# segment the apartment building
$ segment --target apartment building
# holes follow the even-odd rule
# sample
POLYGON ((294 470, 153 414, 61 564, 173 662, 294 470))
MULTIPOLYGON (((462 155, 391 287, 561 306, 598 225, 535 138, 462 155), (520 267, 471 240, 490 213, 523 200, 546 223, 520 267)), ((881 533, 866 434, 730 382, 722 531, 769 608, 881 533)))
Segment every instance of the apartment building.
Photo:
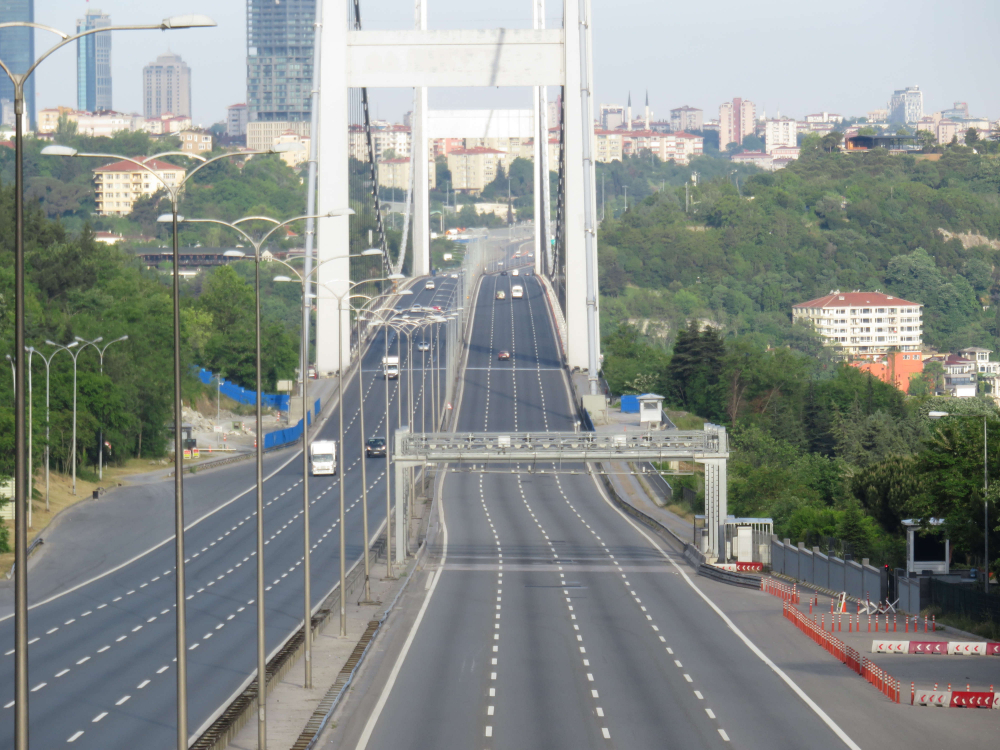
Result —
POLYGON ((453 182, 452 188, 459 191, 470 192, 480 192, 495 179, 497 172, 497 166, 505 156, 505 152, 485 147, 477 147, 469 149, 458 149, 451 152, 447 155, 448 168, 451 173, 453 182))
POLYGON ((923 116, 923 95, 918 86, 909 86, 904 89, 894 91, 888 105, 888 122, 902 124, 918 122, 923 116))
POLYGON ((178 54, 168 53, 157 57, 155 61, 145 66, 142 71, 144 112, 145 118, 155 118, 166 114, 191 117, 191 70, 178 54))
POLYGON ((181 151, 194 154, 206 155, 212 151, 213 147, 213 137, 210 131, 198 129, 180 131, 177 135, 181 142, 181 151))
POLYGON ((247 127, 249 120, 249 113, 248 106, 244 103, 240 103, 228 106, 227 111, 226 125, 227 129, 226 134, 229 137, 244 137, 247 133, 247 127))
POLYGON ((766 151, 771 154, 777 147, 789 146, 793 147, 797 146, 798 122, 792 118, 783 117, 767 120, 765 124, 765 135, 766 151))
POLYGON ((922 304, 877 292, 842 292, 835 290, 826 296, 791 306, 793 322, 801 321, 810 323, 824 340, 825 345, 835 348, 847 357, 867 359, 884 356, 891 350, 907 353, 920 352, 922 347, 922 304))
POLYGON ((622 160, 624 156, 651 152, 662 161, 674 161, 679 164, 687 164, 692 157, 703 154, 704 138, 685 132, 671 132, 667 133, 651 130, 595 130, 594 155, 596 162, 609 163, 616 160, 622 160))
POLYGON ((675 131, 702 130, 703 122, 703 110, 685 105, 671 110, 670 111, 670 124, 671 130, 675 131))
POLYGON ((310 137, 310 120, 301 121, 249 121, 247 125, 247 149, 257 151, 268 149, 275 141, 275 139, 283 135, 289 130, 302 137, 310 137))
POLYGON ((120 161, 94 169, 97 210, 100 216, 123 216, 131 213, 135 201, 142 197, 149 196, 164 187, 164 183, 168 186, 180 185, 186 172, 183 168, 158 160, 150 158, 143 162, 148 168, 144 168, 130 162, 120 161), (154 178, 151 170, 159 179, 154 178))

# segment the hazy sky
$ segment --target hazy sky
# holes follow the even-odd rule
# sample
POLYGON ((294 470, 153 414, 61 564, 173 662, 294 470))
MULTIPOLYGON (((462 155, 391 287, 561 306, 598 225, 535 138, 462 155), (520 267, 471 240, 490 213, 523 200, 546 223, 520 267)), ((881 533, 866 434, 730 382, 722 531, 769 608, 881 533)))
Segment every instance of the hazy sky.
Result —
MULTIPOLYGON (((870 109, 884 107, 893 89, 918 84, 924 92, 927 114, 966 100, 973 115, 1000 118, 1000 87, 995 83, 1000 64, 1000 1, 983 0, 840 0, 836 4, 802 0, 711 0, 700 2, 670 2, 666 0, 593 0, 595 103, 624 103, 631 89, 635 114, 640 113, 647 88, 656 118, 667 116, 670 108, 687 104, 705 109, 707 117, 716 116, 719 103, 735 96, 752 99, 760 111, 798 116, 824 110, 845 115, 863 115, 870 109)), ((245 0, 172 0, 166 4, 141 3, 134 0, 95 0, 90 5, 110 14, 115 24, 157 22, 163 14, 206 13, 218 21, 218 28, 168 32, 117 32, 113 39, 113 105, 120 111, 141 111, 141 67, 169 49, 181 55, 192 68, 194 120, 204 125, 223 119, 226 105, 245 101, 245 0)), ((481 0, 427 0, 431 28, 531 27, 531 0, 498 3, 481 0)), ((76 104, 75 46, 55 54, 39 69, 36 87, 38 108, 76 104)), ((530 107, 525 89, 432 90, 432 107, 530 107)), ((360 0, 365 28, 412 28, 413 0, 360 0)), ((81 0, 35 0, 36 21, 70 32, 89 5, 81 0)), ((411 106, 410 90, 371 91, 372 106, 383 119, 399 120, 411 106)), ((560 23, 562 5, 549 1, 550 25, 560 23)), ((47 48, 56 37, 38 32, 36 50, 47 48)))

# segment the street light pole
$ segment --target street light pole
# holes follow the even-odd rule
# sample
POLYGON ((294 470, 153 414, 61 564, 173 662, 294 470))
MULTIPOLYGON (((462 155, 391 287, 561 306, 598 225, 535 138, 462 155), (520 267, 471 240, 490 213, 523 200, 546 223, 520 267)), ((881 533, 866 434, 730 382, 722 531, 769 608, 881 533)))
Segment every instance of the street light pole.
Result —
MULTIPOLYGON (((74 338, 84 345, 84 349, 88 345, 93 345, 99 354, 100 364, 100 373, 103 377, 103 361, 104 353, 111 344, 123 341, 128 339, 128 335, 124 335, 116 339, 109 342, 103 347, 98 347, 96 342, 87 341, 79 337, 74 338)), ((103 481, 103 452, 104 448, 103 433, 103 421, 100 427, 98 452, 99 462, 99 479, 103 481)))
MULTIPOLYGON (((72 460, 71 464, 72 468, 72 494, 76 496, 76 457, 77 443, 76 439, 77 427, 77 361, 82 348, 74 352, 70 350, 81 342, 77 340, 65 346, 59 345, 50 340, 46 340, 46 344, 53 346, 66 351, 73 361, 73 408, 72 431, 72 460)), ((101 341, 103 337, 99 337, 92 342, 86 343, 95 343, 101 341)))
MULTIPOLYGON (((265 591, 263 501, 263 460, 262 395, 261 336, 260 278, 261 248, 276 231, 289 224, 309 218, 305 216, 295 217, 282 222, 263 216, 244 217, 231 223, 214 219, 186 219, 177 215, 175 201, 173 214, 159 216, 158 222, 172 221, 175 228, 175 243, 177 238, 176 227, 178 222, 214 224, 230 228, 240 234, 254 248, 255 281, 254 285, 255 307, 255 377, 256 399, 255 411, 256 455, 256 520, 257 592, 256 596, 257 626, 257 656, 258 750, 266 750, 266 702, 267 688, 264 595, 265 591), (255 238, 239 225, 250 221, 265 222, 273 225, 259 238, 255 238)), ((314 218, 354 213, 349 209, 340 209, 314 218)), ((310 634, 311 616, 307 616, 303 628, 306 639, 310 634)), ((243 257, 244 253, 238 250, 230 250, 225 255, 243 257)), ((305 508, 308 509, 308 495, 304 495, 305 508)), ((175 288, 179 277, 175 266, 175 288)), ((308 553, 308 538, 305 546, 308 553)))
MULTIPOLYGON (((309 463, 308 450, 307 377, 303 377, 303 468, 304 510, 304 584, 305 622, 311 622, 311 599, 309 511, 308 489, 309 463)), ((309 277, 315 274, 322 265, 335 260, 383 254, 380 248, 369 248, 361 253, 325 259, 311 270, 300 273, 288 263, 277 259, 273 261, 282 264, 301 280, 303 287, 303 315, 305 319, 309 314, 309 277)), ((366 575, 365 585, 366 595, 365 601, 370 601, 370 583, 369 576, 366 465, 362 459, 363 535, 364 560, 366 575)), ((305 687, 311 687, 311 632, 304 632, 305 687)), ((303 326, 301 348, 303 363, 307 362, 309 342, 306 338, 308 328, 303 326)), ((364 405, 362 392, 360 406, 362 438, 364 435, 364 405)), ((289 282, 294 279, 287 276, 274 276, 273 282, 289 282)), ((318 285, 323 287, 338 300, 338 309, 340 304, 340 298, 324 284, 317 281, 318 285)), ((341 587, 342 608, 346 614, 344 583, 341 587)), ((343 467, 343 434, 341 429, 340 437, 341 465, 343 467)), ((366 280, 349 284, 347 292, 359 285, 370 281, 366 280)), ((363 295, 347 295, 348 301, 352 297, 363 297, 368 300, 377 299, 363 295)), ((341 408, 344 402, 343 383, 341 378, 341 408)), ((345 522, 342 511, 340 524, 342 529, 345 522)), ((341 410, 340 424, 342 425, 342 408, 341 410)), ((373 281, 383 281, 389 279, 377 279, 373 281)), ((359 387, 362 379, 359 373, 359 387)), ((360 348, 360 333, 359 329, 359 352, 360 348)), ((342 476, 338 481, 342 484, 342 476)))
POLYGON ((49 436, 50 438, 50 365, 52 359, 58 351, 51 353, 47 359, 43 353, 32 347, 28 347, 35 352, 45 362, 46 372, 46 437, 45 456, 46 478, 46 491, 45 495, 46 505, 46 512, 49 512, 49 493, 50 483, 49 479, 50 457, 49 436))

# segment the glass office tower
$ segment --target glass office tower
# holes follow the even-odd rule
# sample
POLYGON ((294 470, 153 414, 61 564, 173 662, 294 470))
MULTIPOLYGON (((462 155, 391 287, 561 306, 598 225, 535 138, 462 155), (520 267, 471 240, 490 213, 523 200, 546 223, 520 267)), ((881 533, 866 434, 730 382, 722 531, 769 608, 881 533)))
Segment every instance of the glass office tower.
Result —
POLYGON ((247 102, 250 121, 308 121, 310 117, 310 105, 316 0, 247 0, 247 102))
MULTIPOLYGON (((91 112, 112 110, 111 45, 111 33, 107 31, 89 35, 77 40, 77 109, 91 112)), ((77 33, 91 29, 111 26, 111 18, 97 9, 88 9, 84 18, 77 21, 77 33)))
MULTIPOLYGON (((0 57, 13 73, 25 73, 34 60, 34 30, 27 28, 10 28, 0 30, 0 57)), ((34 0, 0 0, 0 23, 21 21, 26 22, 34 22, 34 0)), ((7 75, 0 70, 0 99, 10 103, 2 107, 3 111, 13 113, 14 87, 7 75)), ((25 98, 25 111, 29 120, 29 127, 35 124, 35 96, 34 75, 26 83, 24 92, 25 98)))

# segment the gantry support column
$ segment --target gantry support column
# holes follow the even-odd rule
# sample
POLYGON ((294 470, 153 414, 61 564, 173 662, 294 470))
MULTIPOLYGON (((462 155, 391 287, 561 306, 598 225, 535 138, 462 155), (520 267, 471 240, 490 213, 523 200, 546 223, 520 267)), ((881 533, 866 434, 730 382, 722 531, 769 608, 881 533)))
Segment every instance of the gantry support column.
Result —
MULTIPOLYGON (((413 265, 412 276, 428 275, 430 271, 429 187, 428 160, 429 155, 428 120, 428 90, 426 86, 415 87, 415 107, 411 122, 411 141, 413 173, 414 206, 412 239, 413 253, 413 265)), ((419 30, 427 30, 427 0, 415 0, 415 27, 419 30)))
MULTIPOLYGON (((565 115, 562 125, 564 133, 565 215, 566 316, 567 328, 567 363, 572 368, 588 369, 589 356, 587 322, 587 269, 585 223, 585 201, 590 201, 592 208, 596 213, 595 195, 585 195, 582 154, 584 125, 593 144, 593 112, 582 112, 581 91, 583 84, 581 73, 580 4, 575 0, 564 0, 565 35, 565 84, 563 105, 565 115)), ((597 270, 594 266, 593 271, 596 280, 597 270)))
POLYGON ((727 459, 723 458, 698 460, 705 468, 704 476, 705 480, 705 526, 708 531, 708 538, 709 556, 713 555, 719 560, 724 560, 725 554, 725 534, 724 525, 727 514, 727 459))
MULTIPOLYGON (((322 0, 324 25, 320 80, 322 88, 319 132, 320 162, 318 181, 317 214, 323 214, 333 209, 349 206, 348 174, 349 154, 349 110, 347 56, 348 0, 322 0)), ((331 258, 342 258, 326 263, 316 271, 317 280, 337 295, 345 295, 349 284, 349 216, 326 218, 317 222, 317 264, 331 258)), ((345 368, 350 362, 349 314, 341 315, 340 332, 338 326, 337 302, 323 286, 317 285, 316 314, 317 366, 319 373, 330 373, 338 368, 337 346, 341 344, 341 358, 345 368)))

